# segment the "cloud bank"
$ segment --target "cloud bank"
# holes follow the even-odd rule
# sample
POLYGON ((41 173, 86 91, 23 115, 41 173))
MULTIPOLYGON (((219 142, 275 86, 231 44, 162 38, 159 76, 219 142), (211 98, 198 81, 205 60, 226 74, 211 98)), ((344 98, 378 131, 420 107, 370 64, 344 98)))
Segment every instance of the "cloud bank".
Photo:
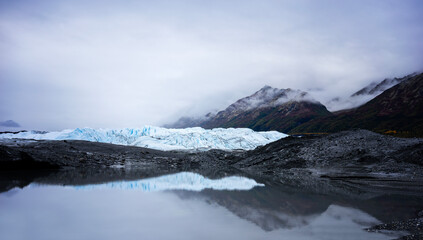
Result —
POLYGON ((223 109, 236 100, 251 94, 267 84, 273 87, 299 89, 310 92, 316 100, 324 102, 338 96, 348 96, 371 82, 423 70, 423 29, 422 2, 409 0, 365 1, 249 1, 128 1, 124 3, 117 1, 78 1, 0 1, 0 97, 0 118, 13 119, 30 129, 51 130, 81 127, 135 127, 147 124, 158 125, 184 115, 200 115, 216 109, 223 109))

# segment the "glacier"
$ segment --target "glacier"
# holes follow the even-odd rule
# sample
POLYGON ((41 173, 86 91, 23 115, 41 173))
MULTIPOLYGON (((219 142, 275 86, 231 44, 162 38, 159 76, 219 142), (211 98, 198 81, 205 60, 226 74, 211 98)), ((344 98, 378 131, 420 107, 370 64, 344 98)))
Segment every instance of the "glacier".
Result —
POLYGON ((281 133, 276 131, 256 132, 247 128, 230 128, 226 129, 222 128, 208 129, 197 127, 181 129, 169 129, 160 127, 148 126, 141 128, 105 129, 82 128, 70 129, 61 131, 51 132, 30 131, 26 132, 0 134, 0 139, 9 139, 13 138, 22 139, 49 140, 81 140, 106 143, 143 147, 160 150, 208 150, 212 149, 231 150, 241 149, 246 150, 251 150, 259 146, 264 145, 288 136, 287 134, 281 133))
MULTIPOLYGON (((179 173, 166 175, 158 177, 132 181, 119 181, 100 184, 96 184, 75 186, 67 186, 70 188, 85 190, 113 189, 128 190, 139 190, 145 192, 150 192, 174 190, 201 191, 205 189, 222 190, 249 190, 257 186, 264 186, 264 184, 257 183, 255 180, 239 176, 232 176, 219 179, 210 179, 196 173, 188 172, 181 172, 179 173)), ((30 187, 36 187, 41 186, 38 184, 31 184, 30 187)))

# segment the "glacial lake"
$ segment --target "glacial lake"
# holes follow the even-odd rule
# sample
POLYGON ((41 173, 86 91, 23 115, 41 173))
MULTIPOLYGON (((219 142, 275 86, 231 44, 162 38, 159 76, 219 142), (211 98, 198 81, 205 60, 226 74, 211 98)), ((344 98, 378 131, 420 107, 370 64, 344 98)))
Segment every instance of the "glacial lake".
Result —
POLYGON ((82 185, 52 184, 34 182, 22 188, 14 188, 0 194, 0 239, 11 240, 30 239, 34 240, 81 239, 194 239, 290 239, 337 239, 391 239, 401 236, 401 233, 384 232, 380 233, 368 232, 364 228, 394 219, 408 217, 423 206, 421 197, 396 194, 382 194, 354 196, 349 197, 332 193, 328 190, 312 191, 282 184, 265 183, 245 177, 233 176, 211 179, 196 173, 184 172, 155 177, 82 185))

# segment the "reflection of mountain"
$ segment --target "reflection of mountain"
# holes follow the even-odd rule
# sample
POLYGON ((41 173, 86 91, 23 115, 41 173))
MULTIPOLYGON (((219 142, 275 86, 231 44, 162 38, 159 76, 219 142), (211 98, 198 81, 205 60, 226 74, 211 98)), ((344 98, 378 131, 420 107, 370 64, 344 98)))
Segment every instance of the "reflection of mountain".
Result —
POLYGON ((266 231, 270 231, 282 228, 291 228, 303 226, 309 224, 312 219, 324 212, 333 201, 325 196, 307 193, 296 192, 280 186, 267 186, 264 188, 256 188, 246 192, 230 192, 224 193, 213 191, 204 191, 202 193, 208 200, 224 207, 236 215, 240 217, 256 224, 266 231))
MULTIPOLYGON (((237 216, 255 224, 266 231, 273 231, 279 229, 292 229, 311 225, 327 213, 332 205, 343 206, 364 211, 379 220, 385 222, 413 217, 416 211, 423 209, 423 197, 414 191, 396 194, 397 189, 392 189, 393 184, 401 187, 400 183, 389 183, 389 188, 381 189, 366 186, 366 182, 362 181, 355 184, 351 181, 335 181, 304 174, 294 177, 293 172, 284 174, 276 181, 265 179, 260 179, 256 182, 264 182, 266 187, 255 187, 248 191, 219 191, 207 189, 198 192, 182 190, 171 191, 183 199, 197 199, 224 207, 237 216)), ((234 182, 226 181, 225 172, 215 176, 202 175, 218 179, 214 180, 193 173, 183 175, 173 174, 160 177, 158 173, 149 176, 149 169, 133 171, 122 169, 100 172, 62 171, 43 176, 39 176, 35 182, 40 184, 65 185, 70 187, 98 183, 97 187, 90 185, 86 187, 92 189, 113 187, 113 184, 107 181, 125 181, 124 187, 130 187, 132 183, 161 182, 162 189, 193 189, 193 186, 219 186, 226 189, 232 183, 231 189, 237 189, 237 187, 245 187, 247 183, 254 184, 247 178, 236 178, 234 182)), ((163 175, 172 173, 163 171, 163 175)), ((114 185, 120 189, 123 185, 114 185)), ((379 182, 374 185, 379 185, 384 182, 379 182)), ((11 182, 17 182, 16 178, 11 182)))
MULTIPOLYGON (((294 240, 305 239, 342 239, 346 240, 367 239, 386 239, 387 237, 381 234, 370 233, 362 229, 380 222, 373 217, 358 209, 334 204, 329 205, 323 212, 312 216, 297 214, 287 215, 277 209, 247 209, 248 216, 238 217, 226 209, 215 204, 206 204, 204 195, 199 192, 192 192, 196 198, 186 199, 175 196, 172 192, 160 193, 147 193, 139 191, 94 190, 90 191, 80 191, 73 189, 65 189, 59 186, 31 188, 20 191, 16 190, 0 197, 1 202, 0 209, 2 220, 0 226, 0 239, 60 239, 64 236, 79 239, 138 239, 145 236, 149 239, 182 239, 186 240, 211 239, 286 239, 294 240), (266 218, 273 213, 278 214, 278 221, 271 222, 266 218), (258 223, 264 220, 271 231, 264 231, 258 223)), ((187 191, 174 191, 181 194, 187 191)), ((232 193, 232 191, 218 191, 221 192, 232 193)))
POLYGON ((230 191, 222 192, 209 190, 205 190, 199 193, 187 192, 174 192, 183 198, 204 198, 208 203, 217 204, 227 209, 239 217, 247 220, 257 225, 265 231, 272 231, 278 229, 289 229, 307 225, 318 216, 327 210, 330 205, 339 202, 340 197, 333 195, 328 195, 314 192, 310 189, 306 190, 302 187, 277 184, 266 183, 265 187, 254 188, 249 191, 230 191))
MULTIPOLYGON (((316 180, 321 182, 311 187, 304 185, 273 185, 266 183, 266 187, 254 188, 249 191, 235 191, 223 192, 208 190, 203 191, 199 193, 187 192, 174 192, 182 198, 202 198, 206 201, 213 204, 217 204, 227 209, 239 217, 249 221, 257 225, 265 231, 273 231, 279 229, 291 229, 309 225, 317 218, 327 211, 331 205, 339 205, 361 210, 368 213, 380 221, 385 222, 413 217, 416 212, 423 208, 423 197, 391 194, 377 194, 356 189, 355 195, 349 196, 335 193, 340 193, 342 187, 349 187, 329 181, 316 180), (360 195, 367 196, 360 199, 360 195)), ((351 189, 345 191, 355 191, 351 189)))

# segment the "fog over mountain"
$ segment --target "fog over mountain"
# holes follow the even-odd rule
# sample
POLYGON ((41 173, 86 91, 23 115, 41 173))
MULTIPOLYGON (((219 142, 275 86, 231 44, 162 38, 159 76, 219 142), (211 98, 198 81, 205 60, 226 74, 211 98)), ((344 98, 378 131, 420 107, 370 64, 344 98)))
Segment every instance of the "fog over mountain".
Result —
POLYGON ((402 76, 423 70, 423 14, 423 2, 418 0, 378 0, 318 1, 311 0, 259 1, 248 0, 218 1, 126 1, 86 1, 18 0, 14 1, 0 1, 0 107, 0 119, 12 119, 27 129, 56 130, 81 127, 107 128, 139 127, 147 124, 160 125, 183 116, 199 116, 221 109, 267 85, 281 89, 300 89, 324 104, 337 97, 349 96, 372 82, 402 76))
POLYGON ((329 110, 334 111, 349 109, 361 106, 386 90, 396 85, 417 75, 417 73, 413 73, 403 77, 397 78, 398 77, 392 78, 387 78, 379 82, 373 82, 356 92, 350 96, 337 97, 325 103, 326 106, 329 110))
POLYGON ((273 88, 267 85, 252 95, 239 100, 233 104, 228 107, 229 111, 246 111, 257 108, 275 107, 281 105, 290 101, 299 101, 318 102, 312 98, 309 94, 300 90, 286 89, 281 89, 273 88))

